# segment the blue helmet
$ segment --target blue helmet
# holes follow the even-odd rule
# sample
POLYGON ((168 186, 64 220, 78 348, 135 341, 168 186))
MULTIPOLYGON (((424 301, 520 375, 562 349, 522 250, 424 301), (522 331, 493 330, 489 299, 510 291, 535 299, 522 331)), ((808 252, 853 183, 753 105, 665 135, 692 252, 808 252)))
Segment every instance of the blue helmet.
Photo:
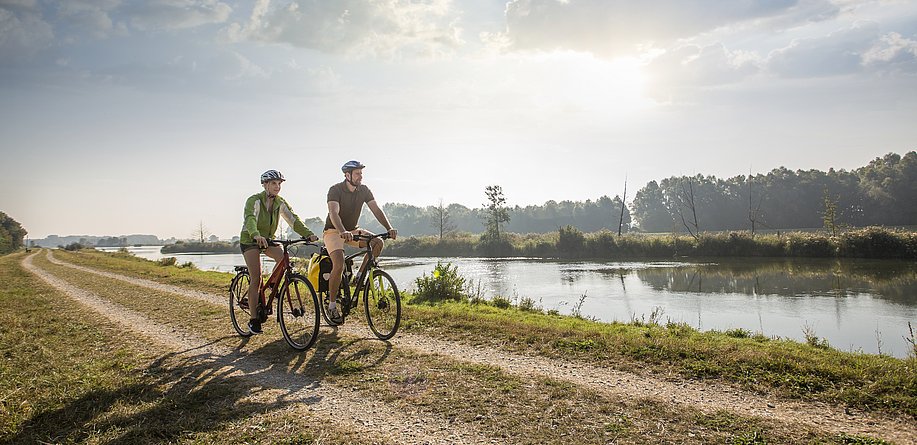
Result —
POLYGON ((260 178, 262 184, 272 180, 276 180, 285 181, 285 179, 282 174, 282 173, 276 170, 271 169, 266 171, 262 174, 260 178))
POLYGON ((347 162, 342 166, 342 172, 346 173, 356 169, 360 169, 365 168, 365 165, 360 162, 356 160, 351 160, 347 162))

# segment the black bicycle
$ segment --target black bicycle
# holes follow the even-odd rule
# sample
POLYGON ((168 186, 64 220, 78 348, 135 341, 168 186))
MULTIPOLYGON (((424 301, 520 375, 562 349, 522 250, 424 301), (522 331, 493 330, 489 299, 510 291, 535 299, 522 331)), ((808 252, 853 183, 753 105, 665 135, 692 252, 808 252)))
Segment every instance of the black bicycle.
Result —
MULTIPOLYGON (((294 271, 291 265, 288 250, 290 245, 301 244, 320 247, 320 245, 309 242, 305 239, 291 240, 277 240, 271 239, 267 242, 273 245, 278 244, 283 246, 283 259, 275 265, 272 273, 266 282, 259 286, 258 296, 260 301, 258 318, 264 323, 273 312, 272 304, 275 296, 279 296, 276 306, 277 320, 284 338, 291 347, 297 350, 305 350, 312 346, 318 337, 320 322, 317 294, 307 278, 294 271), (269 291, 271 296, 264 299, 269 291)), ((235 266, 237 273, 231 282, 229 292, 229 307, 232 324, 239 336, 248 337, 252 335, 246 324, 251 317, 247 296, 251 279, 247 266, 235 266)))
MULTIPOLYGON (((322 299, 321 312, 325 321, 332 326, 343 324, 343 320, 359 303, 359 295, 362 291, 366 318, 369 328, 379 339, 386 340, 394 336, 400 324, 401 312, 401 301, 400 294, 394 281, 389 274, 379 268, 377 260, 373 255, 370 242, 374 238, 388 239, 390 235, 387 232, 375 235, 364 235, 354 234, 354 241, 366 241, 366 247, 356 253, 345 257, 345 264, 337 302, 340 307, 342 318, 341 323, 334 323, 326 313, 327 306, 330 296, 329 291, 321 291, 322 299), (364 266, 359 276, 353 279, 353 270, 354 258, 365 254, 364 266)), ((321 255, 328 255, 323 247, 321 255)))

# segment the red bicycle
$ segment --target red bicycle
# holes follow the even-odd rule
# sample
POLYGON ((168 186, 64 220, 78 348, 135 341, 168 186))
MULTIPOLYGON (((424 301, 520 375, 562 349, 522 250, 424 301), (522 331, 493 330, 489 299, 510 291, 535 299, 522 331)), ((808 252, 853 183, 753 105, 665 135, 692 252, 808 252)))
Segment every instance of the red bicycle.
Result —
MULTIPOLYGON (((283 257, 275 266, 268 280, 259 286, 258 296, 260 301, 258 318, 264 323, 273 312, 273 301, 277 296, 276 313, 277 320, 284 338, 291 347, 297 350, 305 350, 312 346, 317 339, 320 325, 320 310, 318 306, 318 298, 312 285, 306 277, 294 271, 291 265, 289 255, 289 246, 299 244, 321 247, 304 239, 292 240, 277 240, 271 239, 267 241, 273 245, 278 244, 283 246, 283 257)), ((247 326, 247 321, 252 318, 247 299, 251 278, 247 266, 235 266, 237 273, 231 282, 229 292, 229 307, 232 324, 237 333, 244 338, 252 335, 247 326)))

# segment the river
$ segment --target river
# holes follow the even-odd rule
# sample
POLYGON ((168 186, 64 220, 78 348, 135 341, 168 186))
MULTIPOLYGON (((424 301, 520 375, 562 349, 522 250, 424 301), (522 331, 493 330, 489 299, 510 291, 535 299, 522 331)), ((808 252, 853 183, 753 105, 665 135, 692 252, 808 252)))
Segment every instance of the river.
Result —
MULTIPOLYGON (((437 261, 452 262, 462 276, 479 284, 486 298, 499 295, 518 301, 530 297, 541 308, 569 314, 577 307, 582 315, 604 321, 648 320, 655 312, 660 322, 683 322, 701 330, 741 328, 753 332, 805 341, 805 332, 827 340, 831 346, 843 350, 905 357, 910 352, 908 321, 917 326, 917 263, 908 261, 843 259, 751 259, 723 258, 704 260, 631 262, 563 261, 512 258, 498 259, 470 258, 385 258, 380 263, 395 279, 401 289, 412 289, 415 278, 432 271, 437 261)), ((240 254, 160 254, 158 246, 128 247, 134 255, 153 260, 168 256, 176 257, 179 264, 190 261, 200 269, 230 272, 234 266, 244 264, 240 254)))

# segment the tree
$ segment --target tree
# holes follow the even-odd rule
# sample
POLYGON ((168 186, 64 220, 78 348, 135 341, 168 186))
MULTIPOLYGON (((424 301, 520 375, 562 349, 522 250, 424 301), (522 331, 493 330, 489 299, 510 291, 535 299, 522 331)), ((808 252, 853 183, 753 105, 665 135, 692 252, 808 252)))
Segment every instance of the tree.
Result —
POLYGON ((621 210, 620 215, 617 234, 620 236, 622 235, 622 230, 624 223, 625 204, 622 203, 626 201, 627 193, 627 182, 625 177, 624 190, 622 200, 621 210))
POLYGON ((5 254, 10 253, 22 247, 27 231, 23 229, 19 223, 3 212, 0 212, 0 254, 5 254))
POLYGON ((440 241, 445 237, 443 236, 450 234, 456 229, 456 225, 451 220, 449 208, 444 206, 442 198, 440 199, 437 206, 432 208, 431 226, 438 232, 440 241))
POLYGON ((199 242, 203 244, 205 242, 205 238, 209 237, 212 233, 204 226, 202 221, 200 221, 198 226, 193 233, 193 237, 199 239, 199 242))
POLYGON ((680 191, 677 192, 677 204, 676 208, 684 227, 693 238, 699 239, 699 227, 697 215, 697 201, 695 198, 694 183, 693 178, 686 178, 686 181, 680 181, 680 191), (686 221, 685 214, 690 212, 686 221))
POLYGON ((837 234, 836 212, 837 206, 837 200, 832 198, 827 189, 825 187, 823 201, 824 209, 822 215, 825 230, 833 235, 831 236, 836 236, 837 234))
POLYGON ((486 230, 485 235, 496 240, 501 238, 500 230, 503 223, 510 221, 510 216, 508 210, 505 206, 506 200, 503 194, 502 188, 498 185, 494 185, 485 187, 485 193, 489 202, 484 204, 484 208, 486 216, 486 230))

